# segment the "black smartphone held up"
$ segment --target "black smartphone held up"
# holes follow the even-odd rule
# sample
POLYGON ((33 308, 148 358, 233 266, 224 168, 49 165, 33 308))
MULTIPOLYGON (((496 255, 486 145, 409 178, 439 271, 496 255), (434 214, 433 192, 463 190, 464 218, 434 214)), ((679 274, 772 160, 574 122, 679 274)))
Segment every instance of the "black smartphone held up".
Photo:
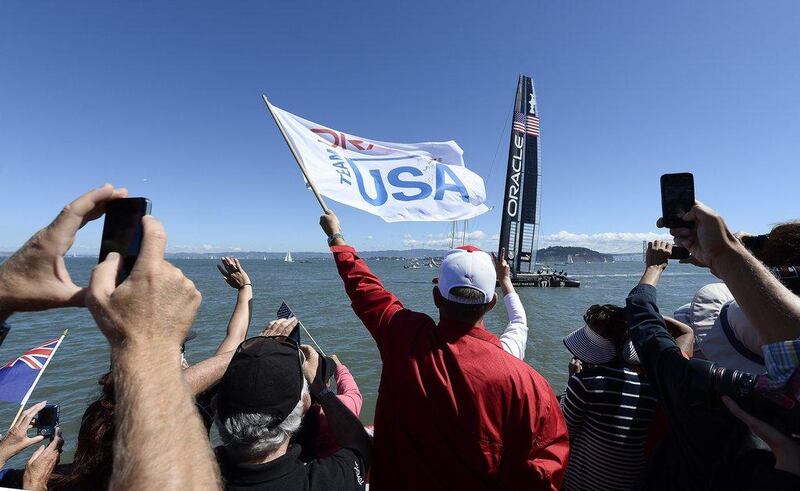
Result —
POLYGON ((52 439, 55 435, 55 428, 59 425, 60 409, 60 405, 49 404, 39 411, 35 418, 35 427, 38 435, 41 435, 52 439))
POLYGON ((692 223, 683 221, 681 217, 695 205, 694 181, 692 173, 677 173, 675 174, 665 174, 661 176, 661 182, 662 217, 664 226, 668 228, 691 227, 692 223))
POLYGON ((689 258, 691 255, 689 250, 682 246, 674 245, 672 248, 671 253, 669 259, 681 260, 689 258))
POLYGON ((110 252, 117 252, 122 256, 123 266, 117 280, 117 284, 121 283, 131 272, 139 253, 142 239, 142 217, 151 213, 151 200, 144 198, 124 198, 111 201, 106 205, 105 219, 99 261, 102 262, 110 252))

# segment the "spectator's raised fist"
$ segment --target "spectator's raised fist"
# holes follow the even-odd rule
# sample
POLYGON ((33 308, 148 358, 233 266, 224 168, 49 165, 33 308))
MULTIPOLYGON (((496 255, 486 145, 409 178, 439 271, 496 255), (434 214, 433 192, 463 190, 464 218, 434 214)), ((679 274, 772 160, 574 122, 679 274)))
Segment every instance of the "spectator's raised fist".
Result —
POLYGON ((324 232, 328 237, 336 233, 341 233, 341 229, 340 224, 338 218, 332 211, 328 210, 327 212, 320 217, 320 225, 324 232))
POLYGON ((129 346, 149 347, 164 346, 176 348, 180 346, 191 326, 201 301, 201 295, 190 280, 185 277, 181 271, 163 259, 167 237, 162 225, 151 215, 142 218, 143 236, 140 254, 130 275, 120 286, 115 285, 121 259, 119 254, 112 253, 94 269, 91 279, 87 304, 98 325, 113 347, 129 346))

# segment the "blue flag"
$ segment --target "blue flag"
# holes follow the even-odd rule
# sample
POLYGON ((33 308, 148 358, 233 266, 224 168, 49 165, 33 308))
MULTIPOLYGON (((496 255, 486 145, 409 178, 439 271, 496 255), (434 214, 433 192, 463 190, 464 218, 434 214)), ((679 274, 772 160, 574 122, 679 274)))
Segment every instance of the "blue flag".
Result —
POLYGON ((56 339, 47 342, 40 346, 32 349, 0 368, 0 400, 20 404, 53 354, 59 343, 60 339, 56 339))

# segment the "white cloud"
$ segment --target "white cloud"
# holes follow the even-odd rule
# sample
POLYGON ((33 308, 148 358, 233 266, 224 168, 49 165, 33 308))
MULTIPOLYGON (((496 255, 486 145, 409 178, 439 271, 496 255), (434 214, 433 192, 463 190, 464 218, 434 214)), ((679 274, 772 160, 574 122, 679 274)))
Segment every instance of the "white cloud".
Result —
POLYGON ((574 233, 562 230, 557 233, 541 236, 540 247, 559 246, 568 246, 585 247, 602 252, 613 253, 640 252, 642 248, 642 241, 662 240, 671 241, 672 237, 666 233, 660 234, 652 232, 608 232, 589 234, 574 233))
MULTIPOLYGON (((425 240, 414 239, 411 234, 404 234, 403 245, 410 248, 432 248, 436 249, 449 248, 452 241, 452 233, 445 234, 441 233, 436 235, 428 233, 425 240)), ((482 243, 486 238, 486 233, 481 230, 476 230, 466 233, 466 241, 471 244, 476 245, 480 247, 482 243)), ((462 234, 456 233, 455 245, 461 245, 462 238, 462 234)))
POLYGON ((371 235, 367 235, 366 238, 368 240, 372 240, 373 238, 373 236, 371 235))

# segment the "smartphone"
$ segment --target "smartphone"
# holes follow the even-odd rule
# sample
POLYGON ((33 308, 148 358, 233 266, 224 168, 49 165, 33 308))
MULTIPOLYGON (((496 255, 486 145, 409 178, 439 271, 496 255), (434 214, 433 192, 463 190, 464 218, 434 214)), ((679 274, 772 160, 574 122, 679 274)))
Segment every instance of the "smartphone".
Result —
POLYGON ((691 255, 689 250, 682 246, 674 245, 671 252, 669 259, 674 259, 679 260, 689 258, 691 255))
POLYGON ((140 250, 142 237, 142 217, 151 213, 151 203, 149 199, 139 197, 137 198, 127 198, 110 201, 106 206, 105 218, 100 253, 99 262, 104 261, 109 252, 117 252, 122 256, 123 266, 117 279, 117 284, 121 283, 132 271, 140 250))
POLYGON ((682 220, 682 216, 692 208, 695 203, 694 182, 692 173, 677 173, 675 174, 665 174, 661 176, 661 185, 662 217, 664 226, 668 228, 692 227, 693 223, 682 220))
MULTIPOLYGON (((295 316, 292 310, 288 306, 284 301, 276 312, 277 318, 282 319, 287 319, 295 316)), ((298 318, 298 322, 288 337, 293 339, 299 347, 301 343, 300 336, 300 327, 301 323, 298 318)))
POLYGON ((60 411, 60 406, 55 404, 49 404, 37 413, 35 420, 35 427, 37 431, 37 435, 41 435, 52 439, 55 435, 55 428, 59 425, 60 411))

